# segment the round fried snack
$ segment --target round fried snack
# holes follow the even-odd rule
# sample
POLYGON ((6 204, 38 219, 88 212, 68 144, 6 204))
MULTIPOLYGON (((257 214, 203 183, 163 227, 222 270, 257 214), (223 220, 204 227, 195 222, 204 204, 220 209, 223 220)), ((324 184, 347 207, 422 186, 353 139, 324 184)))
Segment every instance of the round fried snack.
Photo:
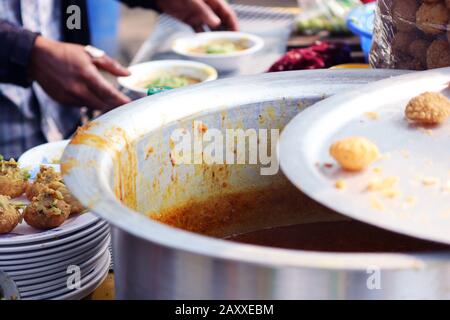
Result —
POLYGON ((0 195, 4 195, 13 198, 19 197, 26 191, 28 184, 29 175, 27 171, 19 168, 18 163, 12 159, 8 161, 1 159, 0 162, 0 195))
POLYGON ((402 54, 409 54, 409 45, 416 40, 416 34, 413 32, 399 32, 394 35, 394 36, 392 40, 392 47, 393 53, 397 55, 402 54))
POLYGON ((340 165, 344 169, 350 171, 360 171, 366 168, 379 157, 379 152, 376 145, 366 138, 362 137, 349 137, 332 144, 329 150, 330 154, 340 165))
POLYGON ((444 3, 438 2, 436 3, 423 3, 417 11, 416 15, 416 19, 417 27, 424 32, 428 34, 435 35, 446 31, 448 20, 449 22, 449 13, 447 8, 444 3))
POLYGON ((397 30, 406 32, 411 31, 415 29, 416 16, 416 12, 418 8, 417 0, 395 0, 393 4, 392 11, 393 20, 397 30))
POLYGON ((50 184, 49 183, 48 187, 61 193, 65 202, 70 205, 70 214, 77 214, 83 212, 85 209, 79 201, 74 197, 63 183, 59 182, 54 182, 50 184))
POLYGON ((445 40, 436 40, 432 42, 427 51, 427 67, 430 69, 445 67, 450 66, 450 48, 449 43, 445 40))
POLYGON ((20 213, 17 208, 10 204, 10 197, 0 195, 0 234, 4 234, 13 231, 16 226, 21 222, 22 217, 20 213))
POLYGON ((45 187, 54 182, 61 182, 62 179, 60 173, 55 171, 53 167, 47 166, 41 166, 39 172, 36 177, 35 181, 27 188, 26 193, 28 200, 32 201, 32 199, 40 194, 45 187))
POLYGON ((405 112, 406 118, 410 120, 418 123, 429 124, 439 124, 444 122, 450 115, 450 100, 446 97, 439 93, 429 92, 425 92, 418 96, 411 99, 406 107, 405 112))
POLYGON ((422 39, 415 39, 407 46, 408 48, 408 52, 411 56, 417 60, 424 66, 426 66, 427 62, 427 50, 430 44, 429 41, 422 39))
POLYGON ((24 212, 24 219, 29 225, 37 229, 45 230, 55 228, 61 225, 70 215, 70 206, 65 202, 64 202, 62 194, 58 191, 46 187, 26 208, 24 212))

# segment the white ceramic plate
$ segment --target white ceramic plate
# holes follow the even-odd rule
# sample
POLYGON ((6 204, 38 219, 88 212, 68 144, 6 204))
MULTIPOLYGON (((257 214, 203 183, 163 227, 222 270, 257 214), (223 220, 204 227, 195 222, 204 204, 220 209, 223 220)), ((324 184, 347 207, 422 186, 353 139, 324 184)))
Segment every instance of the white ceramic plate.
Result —
MULTIPOLYGON (((17 270, 9 271, 8 274, 16 280, 21 279, 29 279, 43 276, 60 271, 65 268, 54 268, 50 266, 42 266, 44 267, 33 268, 35 269, 17 270)), ((109 245, 110 238, 109 234, 107 233, 101 236, 103 237, 92 242, 87 245, 83 245, 83 248, 73 253, 75 256, 85 251, 97 248, 95 249, 99 250, 107 241, 109 245)))
POLYGON ((111 256, 109 252, 105 253, 106 258, 104 263, 101 268, 98 268, 98 272, 94 271, 95 276, 91 280, 86 282, 84 286, 78 290, 54 297, 50 298, 53 300, 80 300, 86 297, 93 292, 103 283, 107 276, 109 272, 109 266, 111 262, 111 256))
MULTIPOLYGON (((30 296, 38 295, 46 293, 51 293, 58 290, 67 288, 67 280, 70 275, 65 272, 64 276, 57 279, 51 281, 43 282, 29 286, 19 286, 19 290, 21 294, 21 297, 26 298, 30 296)), ((105 255, 105 251, 108 251, 107 246, 103 246, 99 251, 97 248, 97 252, 89 260, 85 261, 86 266, 84 266, 80 263, 74 263, 72 264, 80 266, 81 274, 82 278, 87 276, 93 272, 98 265, 103 263, 103 260, 105 255)))
MULTIPOLYGON (((24 288, 32 287, 35 288, 30 290, 32 290, 44 287, 49 283, 58 279, 67 279, 67 274, 64 270, 64 272, 58 272, 31 278, 14 277, 15 282, 19 287, 24 288)), ((83 262, 79 265, 81 270, 84 272, 89 272, 94 266, 97 262, 99 258, 103 255, 103 246, 102 249, 98 250, 95 254, 87 260, 83 262)))
MULTIPOLYGON (((0 268, 5 271, 33 269, 44 266, 49 266, 59 262, 67 260, 84 253, 84 251, 78 253, 72 250, 63 251, 63 254, 55 257, 49 258, 46 255, 38 256, 39 260, 34 257, 26 259, 6 260, 0 261, 0 268)), ((90 241, 95 238, 99 239, 103 237, 109 233, 109 229, 108 226, 104 226, 104 227, 96 231, 85 240, 91 243, 95 243, 90 241)), ((84 244, 83 240, 78 240, 78 245, 84 244)))
POLYGON ((111 259, 109 251, 105 250, 92 271, 88 273, 84 276, 82 276, 82 286, 80 289, 74 290, 69 289, 64 285, 58 289, 48 292, 47 293, 30 295, 25 294, 23 298, 31 300, 46 300, 50 299, 57 300, 80 299, 85 297, 88 295, 100 285, 106 277, 108 273, 109 269, 110 259, 111 259))
POLYGON ((411 125, 404 119, 404 109, 410 99, 426 91, 440 91, 449 97, 450 68, 413 73, 380 81, 360 88, 357 92, 348 92, 331 97, 307 109, 294 118, 283 131, 279 144, 279 153, 281 168, 289 179, 302 191, 312 198, 326 206, 349 217, 393 231, 424 239, 450 244, 450 190, 446 189, 450 180, 450 150, 449 146, 450 128, 450 121, 434 128, 411 125), (329 147, 334 141, 347 136, 365 136, 376 144, 384 156, 373 164, 369 169, 361 173, 353 173, 343 172, 334 162, 328 152, 329 147), (368 181, 395 176, 398 180, 398 195, 392 199, 367 190, 368 181), (344 180, 347 186, 344 190, 338 190, 334 183, 339 179, 344 180), (365 113, 375 111, 379 118, 373 121, 365 113), (429 179, 438 179, 434 185, 426 185, 429 179), (381 173, 374 173, 374 167, 380 168, 381 173), (324 164, 334 163, 331 169, 324 164))
POLYGON ((108 227, 106 226, 91 233, 93 234, 88 235, 84 238, 55 247, 43 250, 29 251, 21 253, 13 252, 15 253, 0 254, 0 260, 2 265, 6 265, 7 261, 12 261, 11 263, 15 264, 14 260, 21 260, 22 263, 31 263, 48 260, 56 258, 62 258, 81 252, 86 248, 91 246, 97 242, 99 237, 109 233, 108 227))
MULTIPOLYGON (((83 229, 56 239, 52 241, 44 241, 36 243, 19 245, 4 246, 0 246, 0 255, 6 253, 22 253, 27 251, 42 250, 58 246, 65 244, 69 242, 73 242, 86 236, 107 225, 107 222, 98 219, 98 222, 83 229)), ((0 260, 0 266, 2 263, 0 260)))

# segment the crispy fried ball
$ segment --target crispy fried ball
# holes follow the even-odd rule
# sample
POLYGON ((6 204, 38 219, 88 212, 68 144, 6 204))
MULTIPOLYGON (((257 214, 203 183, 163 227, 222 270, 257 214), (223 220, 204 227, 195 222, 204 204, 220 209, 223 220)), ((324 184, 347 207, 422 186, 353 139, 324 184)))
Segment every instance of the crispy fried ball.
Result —
POLYGON ((427 67, 430 69, 446 67, 450 66, 450 47, 448 42, 444 40, 436 40, 432 42, 427 51, 427 67))
POLYGON ((416 12, 418 8, 417 0, 395 0, 392 8, 392 12, 393 20, 397 30, 406 32, 411 31, 415 29, 416 16, 416 12))
POLYGON ((377 146, 372 142, 366 138, 362 137, 350 137, 338 141, 332 144, 329 150, 330 154, 340 165, 344 169, 350 171, 360 171, 366 168, 379 157, 379 152, 377 146))
POLYGON ((63 195, 63 199, 66 203, 70 205, 70 214, 77 214, 83 212, 85 209, 79 201, 72 195, 68 189, 63 183, 59 182, 54 182, 50 184, 49 183, 48 187, 54 190, 58 191, 63 195))
POLYGON ((60 173, 55 171, 53 167, 47 166, 41 166, 39 172, 36 177, 35 181, 27 188, 26 193, 28 200, 32 201, 32 199, 40 194, 45 187, 54 182, 61 182, 62 180, 60 173))
POLYGON ((4 234, 13 231, 16 226, 21 222, 22 217, 20 213, 17 208, 10 204, 10 197, 0 195, 0 234, 4 234))
POLYGON ((449 22, 449 13, 447 7, 443 3, 440 2, 436 3, 423 3, 417 11, 416 15, 416 19, 417 27, 427 34, 435 35, 446 31, 448 20, 449 22))
POLYGON ((412 32, 399 32, 394 35, 392 42, 392 49, 394 54, 396 55, 405 54, 409 54, 409 46, 415 39, 416 41, 416 34, 412 32))
POLYGON ((8 161, 1 159, 0 162, 0 195, 4 195, 13 198, 19 197, 26 191, 28 184, 29 175, 27 171, 19 168, 18 163, 12 159, 8 161))
POLYGON ((417 60, 424 66, 426 66, 427 62, 427 50, 430 44, 428 40, 422 39, 414 39, 408 46, 408 52, 411 56, 417 60))
POLYGON ((55 228, 61 225, 70 215, 70 207, 63 199, 63 195, 58 191, 45 187, 39 195, 33 199, 33 200, 26 208, 24 212, 24 219, 29 225, 37 229, 45 230, 55 228))
POLYGON ((405 114, 406 118, 412 121, 425 124, 439 124, 444 122, 450 115, 450 100, 442 94, 433 92, 425 92, 418 96, 411 99, 407 105, 405 110, 405 114))

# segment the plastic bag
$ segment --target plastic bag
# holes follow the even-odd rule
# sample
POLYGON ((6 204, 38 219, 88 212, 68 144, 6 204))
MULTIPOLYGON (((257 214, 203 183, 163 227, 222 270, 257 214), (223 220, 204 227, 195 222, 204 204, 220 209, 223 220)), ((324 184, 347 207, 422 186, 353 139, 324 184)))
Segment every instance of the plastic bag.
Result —
POLYGON ((384 68, 416 70, 431 69, 450 66, 449 24, 450 14, 450 0, 378 0, 374 29, 373 42, 369 59, 371 66, 377 68, 384 68))
POLYGON ((333 34, 345 33, 348 32, 345 19, 349 11, 356 6, 362 3, 358 0, 298 0, 299 7, 302 9, 302 13, 300 13, 296 20, 297 32, 308 34, 313 34, 325 30, 333 34))

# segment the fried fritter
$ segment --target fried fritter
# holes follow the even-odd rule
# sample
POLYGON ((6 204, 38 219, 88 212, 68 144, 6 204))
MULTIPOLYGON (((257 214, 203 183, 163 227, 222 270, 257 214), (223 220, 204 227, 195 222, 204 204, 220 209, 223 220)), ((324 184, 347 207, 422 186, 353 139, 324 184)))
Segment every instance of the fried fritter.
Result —
POLYGON ((377 146, 372 142, 366 138, 362 137, 350 137, 339 141, 332 144, 329 150, 330 154, 340 165, 344 169, 350 171, 360 171, 366 168, 379 157, 379 152, 377 146))
POLYGON ((418 5, 416 0, 395 0, 393 4, 392 11, 392 15, 394 23, 398 31, 408 32, 415 29, 416 16, 417 8, 418 10, 418 5))
POLYGON ((32 199, 40 194, 45 187, 54 182, 62 182, 61 174, 55 171, 53 167, 41 165, 39 173, 36 176, 35 181, 27 188, 26 193, 28 200, 32 201, 32 199))
POLYGON ((405 114, 406 118, 412 121, 425 124, 439 124, 444 122, 450 115, 450 100, 442 94, 434 92, 426 92, 410 100, 405 110, 405 114))
POLYGON ((430 45, 430 42, 424 39, 414 39, 408 46, 408 52, 410 55, 421 63, 421 65, 426 66, 427 62, 427 50, 430 45))
POLYGON ((77 214, 83 212, 85 209, 79 201, 72 195, 68 189, 63 183, 59 182, 54 182, 50 184, 49 183, 48 187, 54 190, 58 191, 63 195, 63 199, 66 203, 70 205, 70 214, 77 214))
POLYGON ((394 35, 392 42, 392 49, 394 54, 397 55, 405 54, 409 54, 409 46, 412 42, 416 40, 416 34, 412 32, 399 32, 394 35))
POLYGON ((436 40, 432 42, 427 51, 427 65, 428 69, 432 69, 437 68, 446 67, 450 66, 450 48, 449 43, 445 40, 436 40))
POLYGON ((70 207, 63 199, 63 195, 58 191, 45 187, 39 195, 33 199, 31 203, 26 208, 24 212, 24 219, 29 225, 37 229, 45 230, 55 228, 63 224, 70 214, 70 207))
POLYGON ((27 171, 19 168, 18 163, 13 159, 6 161, 0 158, 0 195, 4 195, 13 198, 19 197, 26 191, 28 184, 29 175, 27 171))
POLYGON ((21 222, 22 216, 16 207, 10 203, 10 197, 0 195, 0 234, 4 234, 13 231, 16 226, 21 222))
POLYGON ((423 3, 417 11, 416 15, 416 19, 417 27, 424 32, 428 34, 434 35, 445 32, 446 30, 449 19, 449 13, 447 8, 445 4, 440 2, 435 3, 423 3))

